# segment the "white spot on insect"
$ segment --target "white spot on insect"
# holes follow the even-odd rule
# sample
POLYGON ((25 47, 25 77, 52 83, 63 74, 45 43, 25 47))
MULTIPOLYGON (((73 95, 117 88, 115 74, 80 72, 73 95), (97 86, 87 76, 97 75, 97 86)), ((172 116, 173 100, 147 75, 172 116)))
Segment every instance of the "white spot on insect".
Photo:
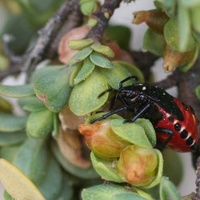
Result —
POLYGON ((173 124, 174 126, 177 122, 178 124, 178 120, 174 120, 173 124))
POLYGON ((194 145, 196 142, 194 139, 193 142, 190 146, 190 147, 194 145))
POLYGON ((180 132, 182 132, 185 128, 186 127, 182 126, 180 132))
POLYGON ((144 86, 143 85, 142 90, 146 90, 146 87, 144 86))
POLYGON ((163 93, 164 97, 166 94, 167 93, 163 93))
POLYGON ((187 137, 184 139, 187 140, 191 135, 191 133, 188 133, 187 137))

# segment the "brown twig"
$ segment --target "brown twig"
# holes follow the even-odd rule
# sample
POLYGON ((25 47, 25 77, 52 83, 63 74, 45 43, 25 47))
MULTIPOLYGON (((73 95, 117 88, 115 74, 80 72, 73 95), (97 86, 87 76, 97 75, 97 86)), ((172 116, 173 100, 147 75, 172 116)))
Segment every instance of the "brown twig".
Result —
POLYGON ((97 19, 97 25, 93 28, 92 28, 87 37, 92 37, 95 41, 99 41, 102 40, 103 35, 105 30, 107 27, 108 23, 116 8, 118 8, 122 0, 105 0, 104 4, 101 6, 100 10, 93 15, 93 17, 97 19))
POLYGON ((158 58, 158 56, 156 56, 153 54, 149 52, 136 51, 132 51, 134 52, 131 52, 132 57, 134 61, 139 68, 143 73, 145 80, 148 81, 150 76, 149 76, 151 73, 151 68, 154 64, 155 62, 158 58))
POLYGON ((53 37, 55 37, 56 32, 58 31, 60 27, 65 21, 70 14, 74 11, 80 10, 79 9, 79 0, 68 0, 63 3, 63 4, 58 11, 47 23, 39 32, 39 37, 34 47, 28 55, 26 60, 23 66, 23 70, 27 72, 29 78, 31 72, 35 67, 38 63, 47 57, 46 52, 46 51, 50 44, 53 37))
MULTIPOLYGON (((52 42, 58 33, 58 32, 62 26, 66 21, 69 16, 70 20, 72 15, 76 15, 77 17, 82 18, 79 9, 79 0, 66 0, 62 5, 55 15, 50 19, 42 29, 38 32, 39 36, 34 46, 31 50, 30 48, 22 57, 15 56, 12 52, 11 53, 7 45, 8 44, 4 42, 4 44, 5 50, 9 57, 11 62, 10 67, 5 71, 0 73, 0 80, 3 80, 6 76, 14 74, 17 74, 23 71, 24 71, 28 74, 27 78, 29 79, 30 74, 32 70, 36 67, 39 62, 47 58, 49 58, 49 55, 47 51, 51 45, 52 42), (16 66, 14 70, 13 71, 13 66, 16 66)), ((70 23, 70 28, 76 27, 78 23, 79 24, 80 24, 80 20, 78 20, 73 23, 68 22, 70 23)), ((50 55, 55 55, 55 50, 53 54, 52 51, 50 55)))
MULTIPOLYGON (((33 48, 18 60, 21 64, 17 64, 15 70, 11 70, 10 68, 5 72, 0 74, 0 81, 8 75, 20 73, 21 71, 25 71, 27 74, 27 82, 29 79, 29 77, 32 72, 32 70, 36 67, 38 63, 47 58, 54 57, 57 52, 58 42, 62 35, 62 25, 65 24, 65 31, 73 28, 79 25, 82 19, 79 9, 79 0, 67 0, 60 8, 56 14, 47 22, 43 29, 39 30, 39 36, 33 48), (65 23, 69 17, 68 24, 65 23), (73 24, 71 18, 75 19, 73 24)), ((88 36, 93 38, 96 40, 101 40, 101 39, 106 28, 107 28, 108 22, 114 11, 120 4, 121 0, 106 0, 98 12, 94 14, 95 18, 98 20, 98 24, 93 28, 91 30, 88 36)), ((10 53, 10 59, 13 60, 12 58, 17 57, 10 53)), ((6 49, 7 53, 8 51, 7 47, 6 49)), ((13 62, 12 65, 16 65, 13 62)))
POLYGON ((200 156, 197 160, 197 164, 196 175, 197 176, 196 181, 196 185, 197 189, 196 187, 196 193, 193 195, 192 200, 199 200, 200 198, 200 156))

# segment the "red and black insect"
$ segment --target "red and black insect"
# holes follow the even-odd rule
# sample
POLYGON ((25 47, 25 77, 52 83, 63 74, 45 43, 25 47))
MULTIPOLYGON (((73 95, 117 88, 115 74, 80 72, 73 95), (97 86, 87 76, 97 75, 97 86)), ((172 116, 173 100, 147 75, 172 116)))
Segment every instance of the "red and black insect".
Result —
MULTIPOLYGON (((191 150, 196 151, 198 138, 198 120, 191 106, 188 106, 178 99, 174 97, 169 94, 163 89, 156 86, 142 83, 135 83, 128 86, 124 86, 123 84, 130 79, 134 78, 136 77, 129 77, 120 82, 118 90, 114 90, 115 94, 111 102, 111 107, 110 111, 99 118, 92 121, 98 121, 106 118, 114 114, 119 112, 124 111, 130 114, 130 118, 126 119, 125 118, 125 122, 134 122, 138 118, 145 118, 150 120, 154 127, 157 135, 157 139, 161 148, 165 147, 166 145, 174 149, 174 150, 186 152, 191 150), (121 102, 121 106, 117 108, 116 107, 117 102, 121 102)), ((106 92, 110 90, 103 92, 102 95, 106 92)))

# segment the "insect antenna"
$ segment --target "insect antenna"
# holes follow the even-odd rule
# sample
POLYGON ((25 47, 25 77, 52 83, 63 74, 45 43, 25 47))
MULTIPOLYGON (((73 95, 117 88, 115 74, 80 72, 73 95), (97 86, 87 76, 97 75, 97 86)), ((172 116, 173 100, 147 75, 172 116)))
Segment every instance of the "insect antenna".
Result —
POLYGON ((138 77, 133 75, 134 76, 130 76, 122 80, 119 84, 119 89, 124 87, 124 85, 123 84, 128 81, 132 79, 136 81, 138 81, 138 77))
POLYGON ((108 89, 99 94, 98 97, 99 99, 101 97, 108 92, 115 91, 115 89, 111 88, 108 89))

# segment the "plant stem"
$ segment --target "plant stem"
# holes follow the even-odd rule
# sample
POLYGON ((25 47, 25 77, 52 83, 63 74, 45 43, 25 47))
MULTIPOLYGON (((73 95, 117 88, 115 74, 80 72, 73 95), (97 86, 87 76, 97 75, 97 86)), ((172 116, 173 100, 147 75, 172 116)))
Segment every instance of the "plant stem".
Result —
POLYGON ((103 36, 104 32, 108 25, 108 23, 116 8, 118 8, 122 0, 105 0, 104 4, 101 6, 100 10, 93 15, 93 17, 97 19, 98 22, 96 26, 92 28, 87 37, 91 37, 96 41, 101 41, 103 36))
POLYGON ((79 0, 66 0, 62 5, 58 11, 46 24, 39 32, 39 36, 35 46, 34 47, 28 55, 26 60, 23 66, 23 70, 27 72, 28 76, 28 79, 32 71, 38 63, 46 58, 46 51, 50 44, 53 38, 60 27, 65 21, 69 15, 75 11, 79 10, 79 0))

